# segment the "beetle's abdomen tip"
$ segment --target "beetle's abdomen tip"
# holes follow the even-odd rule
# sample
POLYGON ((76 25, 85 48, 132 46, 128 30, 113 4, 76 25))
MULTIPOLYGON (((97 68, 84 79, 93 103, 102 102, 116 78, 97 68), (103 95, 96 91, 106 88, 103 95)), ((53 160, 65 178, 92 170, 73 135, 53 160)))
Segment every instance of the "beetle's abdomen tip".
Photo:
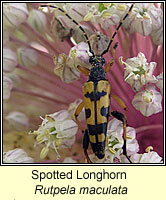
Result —
POLYGON ((96 155, 98 159, 102 159, 106 156, 105 155, 104 153, 95 153, 95 155, 96 155))

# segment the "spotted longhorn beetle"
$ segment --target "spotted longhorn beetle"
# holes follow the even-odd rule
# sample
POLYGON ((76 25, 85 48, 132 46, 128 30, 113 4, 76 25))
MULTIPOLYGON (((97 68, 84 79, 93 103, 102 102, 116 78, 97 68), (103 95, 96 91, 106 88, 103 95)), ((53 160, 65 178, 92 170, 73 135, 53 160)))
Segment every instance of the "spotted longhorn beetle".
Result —
MULTIPOLYGON (((89 57, 89 62, 92 66, 91 71, 84 67, 78 66, 78 68, 84 75, 89 76, 89 80, 84 84, 83 89, 84 98, 82 102, 78 106, 75 112, 75 120, 84 135, 83 144, 84 152, 88 163, 92 163, 89 157, 87 150, 90 142, 93 151, 98 159, 103 159, 105 155, 105 149, 107 129, 108 120, 109 116, 112 116, 119 120, 123 122, 123 136, 124 142, 123 149, 123 153, 131 164, 131 161, 127 155, 126 146, 126 137, 127 115, 127 109, 125 104, 118 96, 110 94, 110 84, 106 78, 106 74, 114 62, 114 57, 108 64, 107 62, 106 66, 104 70, 103 66, 105 62, 103 55, 108 52, 111 45, 119 29, 125 20, 132 10, 134 3, 133 3, 126 14, 122 19, 116 29, 109 43, 107 48, 103 51, 101 55, 95 55, 91 47, 90 42, 87 35, 81 25, 69 16, 64 10, 53 5, 41 5, 41 7, 45 7, 58 9, 61 12, 74 23, 76 24, 83 33, 86 40, 89 48, 89 52, 93 55, 89 57), (125 111, 125 115, 117 111, 109 112, 110 97, 114 98, 117 102, 125 111), (83 108, 85 108, 85 113, 86 117, 87 127, 85 131, 78 119, 78 115, 79 115, 83 108)), ((113 48, 115 50, 118 44, 115 44, 113 48)))

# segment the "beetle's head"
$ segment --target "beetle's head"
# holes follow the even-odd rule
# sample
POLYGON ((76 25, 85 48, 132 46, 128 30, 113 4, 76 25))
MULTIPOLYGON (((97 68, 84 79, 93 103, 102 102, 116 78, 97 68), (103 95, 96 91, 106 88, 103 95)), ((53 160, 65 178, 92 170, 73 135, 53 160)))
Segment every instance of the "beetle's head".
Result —
POLYGON ((99 65, 103 66, 105 63, 105 61, 103 57, 101 56, 90 56, 89 60, 90 64, 94 67, 99 65))

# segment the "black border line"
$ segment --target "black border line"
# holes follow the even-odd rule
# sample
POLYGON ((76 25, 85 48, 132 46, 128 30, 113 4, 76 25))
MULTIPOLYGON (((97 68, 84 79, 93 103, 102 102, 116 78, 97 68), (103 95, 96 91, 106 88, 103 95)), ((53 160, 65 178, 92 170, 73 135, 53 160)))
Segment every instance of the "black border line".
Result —
MULTIPOLYGON (((125 3, 132 3, 136 2, 141 3, 163 3, 163 29, 164 27, 163 34, 163 56, 163 75, 164 73, 163 80, 164 84, 163 85, 163 120, 164 124, 163 131, 163 163, 141 163, 143 164, 138 163, 126 164, 128 163, 122 164, 124 163, 100 163, 102 164, 96 163, 89 164, 87 163, 74 163, 76 164, 68 163, 34 163, 36 164, 28 163, 21 163, 15 164, 17 163, 4 164, 2 160, 3 160, 3 117, 1 117, 1 161, 0 166, 104 166, 102 167, 111 166, 166 166, 165 159, 166 161, 165 149, 164 140, 166 144, 165 129, 165 67, 164 69, 165 63, 165 15, 165 1, 129 1, 125 3)), ((78 1, 69 1, 65 2, 59 1, 13 1, 1 1, 1 65, 2 67, 3 66, 3 21, 3 14, 2 16, 3 10, 3 3, 51 3, 78 3, 78 1)), ((1 72, 1 97, 3 97, 3 71, 2 71, 1 72)), ((3 116, 3 98, 1 98, 1 116, 3 116)), ((99 3, 99 1, 79 1, 79 3, 85 3, 89 2, 94 3, 99 3)), ((114 3, 118 3, 122 1, 114 1, 114 3)), ((105 2, 112 2, 110 1, 102 1, 102 3, 105 2)), ((1 70, 2 70, 2 68, 1 66, 1 70)))

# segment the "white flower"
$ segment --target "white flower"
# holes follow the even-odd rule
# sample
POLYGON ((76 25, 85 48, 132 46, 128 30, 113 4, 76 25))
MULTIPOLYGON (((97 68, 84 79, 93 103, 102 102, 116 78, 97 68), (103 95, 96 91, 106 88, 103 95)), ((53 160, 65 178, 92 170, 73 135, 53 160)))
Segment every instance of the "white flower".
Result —
MULTIPOLYGON (((122 122, 116 119, 112 119, 108 124, 107 132, 108 142, 105 149, 105 159, 112 164, 117 157, 119 160, 120 161, 120 156, 123 152, 122 148, 124 143, 123 136, 123 126, 122 122)), ((127 127, 126 132, 127 130, 127 155, 130 156, 133 154, 134 154, 139 151, 139 148, 137 140, 134 138, 136 138, 136 134, 135 129, 131 127, 127 127)))
POLYGON ((160 89, 162 96, 163 94, 163 71, 161 74, 156 77, 157 79, 157 81, 156 86, 160 89))
POLYGON ((57 76, 61 78, 61 80, 67 83, 71 83, 74 80, 78 80, 80 76, 80 71, 76 68, 79 66, 85 67, 89 69, 92 67, 90 63, 89 62, 89 51, 88 44, 83 42, 80 43, 70 49, 69 56, 64 55, 66 54, 61 54, 57 57, 59 58, 54 58, 54 60, 55 66, 54 71, 57 76))
POLYGON ((67 61, 67 59, 68 57, 63 53, 61 54, 56 58, 54 58, 55 67, 54 69, 54 73, 59 77, 60 77, 61 80, 66 83, 70 83, 75 80, 78 80, 80 76, 80 72, 75 68, 70 66, 67 61))
POLYGON ((130 158, 133 164, 134 163, 162 163, 162 158, 156 153, 158 152, 152 151, 147 152, 149 153, 139 154, 135 154, 130 157, 130 158))
POLYGON ((33 28, 41 33, 44 33, 46 30, 47 26, 47 22, 46 17, 41 11, 37 10, 31 10, 29 14, 28 21, 28 22, 33 28))
POLYGON ((161 103, 162 99, 162 95, 160 93, 156 91, 154 86, 150 85, 148 86, 147 86, 145 90, 142 91, 137 93, 134 98, 132 102, 133 106, 138 110, 145 116, 148 117, 152 115, 153 114, 158 113, 162 111, 162 107, 161 103))
POLYGON ((17 57, 15 52, 8 48, 3 48, 3 71, 7 73, 10 72, 12 72, 16 66, 17 64, 17 57))
POLYGON ((28 17, 28 12, 27 8, 26 3, 3 3, 3 23, 5 28, 15 28, 25 21, 28 17))
POLYGON ((67 62, 68 64, 69 65, 74 68, 77 68, 78 65, 84 67, 88 68, 89 70, 92 67, 90 63, 89 62, 89 48, 87 43, 83 42, 82 42, 78 44, 70 49, 70 50, 67 62))
POLYGON ((21 47, 17 49, 17 53, 19 62, 20 64, 26 67, 31 67, 36 66, 36 65, 38 61, 38 53, 34 50, 29 48, 23 47, 21 47))
POLYGON ((127 20, 125 21, 123 25, 128 32, 130 33, 137 32, 142 35, 145 36, 149 35, 154 30, 155 30, 160 27, 161 23, 161 18, 162 12, 160 8, 156 8, 153 3, 136 3, 133 9, 131 14, 129 15, 127 20))
POLYGON ((158 63, 152 62, 148 63, 147 60, 142 52, 139 52, 137 56, 138 57, 128 58, 125 63, 122 59, 122 57, 120 57, 120 64, 124 64, 125 66, 125 71, 124 76, 125 80, 132 88, 135 92, 139 91, 143 85, 147 84, 148 83, 156 83, 157 81, 156 77, 153 74, 153 72, 157 64, 158 63))
MULTIPOLYGON (((72 18, 77 20, 77 22, 85 21, 89 21, 101 24, 102 28, 106 29, 110 27, 112 25, 117 25, 124 14, 126 14, 128 8, 128 4, 122 3, 123 4, 115 3, 69 3, 65 5, 64 4, 63 8, 72 18)), ((74 23, 71 22, 71 20, 60 14, 59 15, 59 16, 56 14, 61 12, 56 12, 55 15, 61 21, 65 27, 72 28, 76 27, 75 26, 74 23)))
POLYGON ((13 87, 13 83, 12 80, 5 75, 3 75, 3 98, 4 100, 8 100, 10 98, 10 94, 13 87))
POLYGON ((13 111, 11 112, 4 118, 8 120, 9 124, 10 124, 15 128, 18 130, 20 130, 24 129, 24 130, 29 127, 29 120, 28 118, 24 113, 16 111, 13 111))
POLYGON ((27 153, 22 149, 13 149, 15 150, 11 150, 7 152, 4 152, 3 157, 3 162, 6 163, 32 163, 35 161, 30 157, 28 157, 27 153))
POLYGON ((119 23, 122 18, 127 12, 131 4, 121 3, 108 3, 110 4, 103 3, 99 3, 99 7, 98 9, 101 13, 96 16, 95 15, 96 21, 97 23, 101 24, 102 28, 107 29, 110 27, 110 26, 119 24, 119 23))
POLYGON ((36 140, 38 144, 44 142, 46 145, 47 146, 42 149, 40 156, 43 160, 46 157, 49 151, 49 147, 50 147, 54 148, 56 152, 58 157, 59 157, 59 154, 56 149, 63 145, 64 146, 70 146, 74 143, 75 139, 75 134, 77 133, 78 127, 76 123, 72 120, 68 112, 69 111, 63 110, 52 114, 46 115, 44 119, 42 117, 43 122, 42 123, 39 127, 37 131, 30 132, 33 134, 37 135, 36 140))
POLYGON ((64 163, 76 163, 78 162, 70 157, 66 157, 63 162, 64 163))

